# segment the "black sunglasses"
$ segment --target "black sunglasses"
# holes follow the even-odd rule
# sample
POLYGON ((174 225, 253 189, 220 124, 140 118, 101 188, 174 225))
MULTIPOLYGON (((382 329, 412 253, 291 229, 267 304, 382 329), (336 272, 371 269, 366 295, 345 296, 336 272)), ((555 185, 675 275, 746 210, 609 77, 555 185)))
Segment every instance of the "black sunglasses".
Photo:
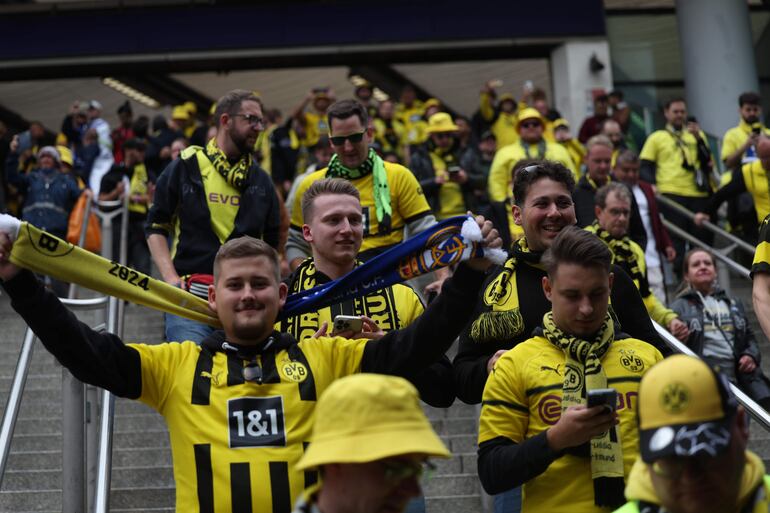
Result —
POLYGON ((330 137, 331 144, 335 146, 340 146, 344 145, 345 141, 348 140, 352 143, 357 143, 361 142, 366 131, 363 132, 351 134, 344 136, 334 136, 330 137))
POLYGON ((532 128, 537 127, 543 125, 541 123, 537 121, 532 121, 534 122, 523 122, 519 125, 523 128, 532 128))

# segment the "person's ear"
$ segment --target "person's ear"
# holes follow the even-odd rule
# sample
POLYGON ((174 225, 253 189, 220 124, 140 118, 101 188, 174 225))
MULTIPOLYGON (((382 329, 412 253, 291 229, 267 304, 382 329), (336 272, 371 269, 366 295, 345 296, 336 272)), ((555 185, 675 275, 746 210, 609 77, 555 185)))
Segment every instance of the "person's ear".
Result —
POLYGON ((549 301, 551 301, 552 291, 552 284, 550 279, 547 275, 542 278, 542 286, 544 294, 549 301))
POLYGON ((288 287, 285 283, 281 282, 280 284, 279 282, 279 309, 283 307, 286 301, 288 293, 288 287))
POLYGON ((302 229, 302 233, 303 237, 306 242, 311 243, 313 242, 313 238, 311 229, 309 225, 305 224, 303 224, 302 229))
POLYGON ((208 304, 210 309, 215 313, 217 312, 216 299, 216 291, 215 284, 208 285, 208 304))
POLYGON ((522 213, 522 208, 517 205, 514 203, 512 207, 512 212, 514 223, 519 226, 523 226, 522 213))

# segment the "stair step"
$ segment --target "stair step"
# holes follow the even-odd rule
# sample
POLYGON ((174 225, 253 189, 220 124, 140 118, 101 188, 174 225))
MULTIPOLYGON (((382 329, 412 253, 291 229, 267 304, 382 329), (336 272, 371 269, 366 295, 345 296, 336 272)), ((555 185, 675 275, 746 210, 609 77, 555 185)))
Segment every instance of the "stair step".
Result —
POLYGON ((435 475, 426 480, 422 483, 423 491, 426 496, 466 495, 474 495, 479 493, 480 489, 480 484, 477 476, 468 474, 449 474, 447 475, 435 475))
MULTIPOLYGON (((159 486, 174 487, 172 468, 168 466, 130 467, 113 467, 112 472, 113 488, 136 488, 152 486, 159 486)), ((26 470, 22 471, 14 470, 6 471, 3 481, 3 491, 17 491, 32 490, 37 488, 50 489, 61 488, 62 472, 61 468, 42 470, 26 470)))
POLYGON ((426 511, 429 513, 473 513, 482 511, 482 498, 477 494, 473 495, 429 496, 426 496, 426 511))

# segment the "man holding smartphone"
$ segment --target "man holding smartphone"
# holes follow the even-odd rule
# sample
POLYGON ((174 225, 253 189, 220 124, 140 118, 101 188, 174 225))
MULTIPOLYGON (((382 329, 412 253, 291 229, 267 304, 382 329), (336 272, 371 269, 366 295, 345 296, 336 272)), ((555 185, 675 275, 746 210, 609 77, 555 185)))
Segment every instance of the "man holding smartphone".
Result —
POLYGON ((544 293, 553 305, 532 337, 504 354, 495 364, 484 390, 480 420, 478 465, 481 482, 488 493, 499 493, 524 484, 522 512, 592 512, 623 505, 625 479, 638 454, 638 433, 635 410, 640 377, 663 356, 653 346, 615 330, 612 318, 608 313, 608 302, 614 277, 611 271, 611 254, 607 246, 591 234, 573 227, 566 227, 557 235, 541 261, 548 273, 542 283, 544 293), (605 389, 616 389, 616 408, 611 410, 613 393, 605 389), (596 406, 587 406, 586 397, 591 397, 596 406))
POLYGON ((454 122, 450 114, 443 112, 438 112, 429 117, 427 130, 429 138, 424 145, 414 151, 410 158, 410 167, 419 181, 427 200, 438 220, 464 214, 469 210, 476 211, 479 197, 483 194, 486 186, 486 176, 463 169, 460 165, 460 147, 457 135, 459 128, 454 122))
MULTIPOLYGON (((356 268, 358 254, 363 238, 362 209, 358 190, 351 182, 343 179, 328 178, 314 182, 302 197, 303 237, 311 246, 313 257, 303 261, 289 279, 289 294, 295 294, 341 277, 356 268)), ((334 334, 354 339, 361 338, 377 339, 388 332, 406 327, 416 320, 424 311, 423 304, 414 290, 406 284, 396 284, 375 292, 312 312, 291 317, 280 322, 276 327, 279 331, 289 333, 299 341, 335 330, 334 334)), ((445 356, 420 374, 408 377, 419 391, 422 399, 433 407, 450 407, 455 397, 451 364, 445 356)))

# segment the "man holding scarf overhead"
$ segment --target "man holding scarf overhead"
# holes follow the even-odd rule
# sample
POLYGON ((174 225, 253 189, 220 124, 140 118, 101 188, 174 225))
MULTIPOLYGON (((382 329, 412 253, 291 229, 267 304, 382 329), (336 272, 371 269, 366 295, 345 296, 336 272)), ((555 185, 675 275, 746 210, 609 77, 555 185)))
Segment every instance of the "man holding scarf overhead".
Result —
POLYGON ((541 260, 548 274, 541 284, 544 294, 552 302, 552 309, 543 316, 541 325, 530 338, 502 356, 496 363, 484 389, 479 432, 479 476, 488 493, 497 493, 524 484, 522 513, 559 512, 581 513, 607 511, 623 504, 625 480, 638 454, 638 432, 635 413, 640 377, 653 365, 662 359, 660 352, 645 342, 630 337, 619 330, 607 309, 614 276, 611 270, 611 251, 591 233, 568 226, 557 235, 541 260), (586 398, 592 391, 613 388, 617 393, 614 407, 609 409, 603 405, 587 406, 586 398))
MULTIPOLYGON (((226 242, 218 252, 214 264, 214 284, 208 288, 208 307, 223 326, 199 346, 190 342, 152 345, 125 343, 113 334, 96 332, 80 322, 49 292, 36 282, 32 273, 17 267, 40 268, 50 262, 52 271, 80 274, 76 281, 83 285, 93 278, 105 287, 122 280, 126 286, 114 288, 125 298, 128 289, 134 289, 132 298, 162 294, 164 289, 194 297, 168 285, 132 271, 110 275, 110 262, 8 217, 0 215, 0 279, 15 308, 50 351, 81 380, 150 405, 163 415, 169 427, 176 485, 176 511, 287 513, 300 492, 318 479, 316 474, 295 468, 309 441, 317 397, 337 378, 359 372, 408 375, 428 366, 446 351, 471 315, 465 304, 468 296, 478 292, 488 261, 487 248, 500 248, 501 242, 491 224, 482 219, 464 221, 475 228, 475 242, 466 244, 464 238, 452 238, 452 247, 465 246, 465 259, 434 303, 410 326, 386 334, 377 340, 318 337, 297 341, 289 335, 273 330, 280 308, 289 308, 286 285, 279 281, 278 255, 266 242, 245 236, 226 242), (64 266, 88 261, 88 272, 64 266)), ((405 269, 389 266, 374 273, 403 275, 405 269)), ((344 288, 367 288, 362 281, 347 284, 344 288)), ((422 245, 424 236, 413 239, 422 245)))
POLYGON ((330 140, 334 153, 328 167, 307 176, 301 183, 295 196, 286 250, 292 271, 311 254, 310 247, 302 236, 303 219, 302 215, 301 200, 305 192, 313 182, 325 178, 343 178, 348 180, 359 190, 364 217, 363 231, 363 242, 359 258, 366 261, 404 240, 404 228, 412 236, 435 224, 435 218, 416 178, 408 169, 400 165, 384 161, 369 147, 374 131, 369 127, 367 110, 355 100, 342 100, 332 105, 327 112, 330 130, 330 140))
MULTIPOLYGON (((280 217, 278 200, 270 178, 250 155, 257 137, 264 127, 260 100, 252 92, 234 89, 218 100, 214 116, 218 124, 217 135, 207 143, 206 147, 190 146, 164 170, 158 179, 152 207, 148 214, 146 233, 151 254, 165 282, 185 288, 205 299, 213 270, 214 258, 220 246, 227 241, 245 235, 261 239, 278 250, 280 217)), ((166 314, 166 340, 200 342, 213 330, 208 326, 176 316, 166 314)))

